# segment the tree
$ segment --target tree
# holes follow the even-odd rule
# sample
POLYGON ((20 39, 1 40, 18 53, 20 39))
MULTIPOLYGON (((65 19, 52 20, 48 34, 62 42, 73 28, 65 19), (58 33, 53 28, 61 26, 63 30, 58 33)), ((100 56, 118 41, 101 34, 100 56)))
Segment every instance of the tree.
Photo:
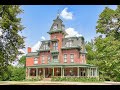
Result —
POLYGON ((87 53, 86 57, 87 57, 88 60, 93 60, 97 57, 95 57, 96 55, 96 51, 95 46, 93 42, 93 40, 90 41, 92 42, 86 42, 85 46, 87 53))
POLYGON ((99 19, 98 19, 96 28, 96 32, 100 34, 95 40, 96 52, 97 53, 96 56, 99 63, 97 64, 99 67, 100 71, 100 75, 102 75, 106 81, 107 80, 120 81, 120 6, 118 5, 116 10, 113 10, 107 7, 103 10, 103 12, 99 15, 99 19))
POLYGON ((22 56, 19 61, 19 64, 17 65, 22 66, 25 68, 26 60, 26 56, 22 56))
POLYGON ((20 8, 20 6, 18 5, 0 5, 0 29, 2 33, 2 35, 0 37, 0 77, 3 78, 4 78, 4 73, 8 71, 8 67, 9 63, 15 60, 17 55, 18 55, 19 51, 18 53, 18 49, 23 48, 24 48, 24 37, 19 35, 18 33, 24 29, 23 25, 21 25, 21 18, 18 17, 19 14, 23 12, 20 8))

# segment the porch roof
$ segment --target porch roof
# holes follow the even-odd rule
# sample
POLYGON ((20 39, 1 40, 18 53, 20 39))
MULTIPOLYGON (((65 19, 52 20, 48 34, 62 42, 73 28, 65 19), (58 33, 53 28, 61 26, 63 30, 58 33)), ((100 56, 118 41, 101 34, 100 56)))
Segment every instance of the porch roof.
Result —
POLYGON ((39 65, 27 66, 28 68, 31 67, 32 68, 33 66, 33 68, 46 67, 46 68, 49 67, 96 67, 98 66, 87 64, 77 64, 73 63, 69 64, 65 63, 64 64, 56 63, 52 63, 50 64, 43 64, 39 65))

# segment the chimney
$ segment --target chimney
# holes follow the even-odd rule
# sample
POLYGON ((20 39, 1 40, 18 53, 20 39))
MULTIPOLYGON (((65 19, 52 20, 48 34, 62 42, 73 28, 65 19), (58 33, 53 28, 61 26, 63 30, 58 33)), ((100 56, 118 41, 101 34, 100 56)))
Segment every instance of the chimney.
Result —
POLYGON ((28 53, 32 52, 31 51, 31 47, 28 47, 28 53))

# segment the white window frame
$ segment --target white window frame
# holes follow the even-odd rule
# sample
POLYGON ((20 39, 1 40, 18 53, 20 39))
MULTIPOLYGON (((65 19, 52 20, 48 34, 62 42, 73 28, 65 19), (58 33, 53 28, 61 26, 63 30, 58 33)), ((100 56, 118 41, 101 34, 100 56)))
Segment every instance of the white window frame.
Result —
POLYGON ((48 54, 48 62, 50 62, 50 56, 48 54))
POLYGON ((38 64, 38 58, 34 58, 34 64, 38 64))
POLYGON ((45 63, 44 55, 42 55, 42 63, 45 63))
POLYGON ((53 55, 53 60, 58 60, 58 59, 58 55, 55 55, 54 57, 53 55), (57 59, 54 59, 55 56, 57 57, 57 59))
POLYGON ((72 43, 73 45, 72 40, 70 40, 66 42, 66 47, 72 47, 72 43))
POLYGON ((58 50, 58 42, 53 42, 53 50, 58 50))
POLYGON ((74 62, 74 58, 74 54, 71 54, 70 55, 70 61, 73 62, 74 62), (73 57, 71 57, 72 55, 73 55, 73 57))
POLYGON ((47 50, 48 48, 48 44, 44 44, 43 47, 44 50, 47 50))
POLYGON ((64 62, 67 62, 67 54, 64 54, 64 62))

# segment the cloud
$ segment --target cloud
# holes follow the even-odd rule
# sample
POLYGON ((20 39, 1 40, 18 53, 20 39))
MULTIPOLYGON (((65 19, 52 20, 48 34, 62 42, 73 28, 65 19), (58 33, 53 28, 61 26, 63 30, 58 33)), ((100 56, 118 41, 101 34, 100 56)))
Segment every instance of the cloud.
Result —
POLYGON ((39 50, 41 43, 39 40, 32 48, 31 46, 32 52, 36 52, 36 50, 39 50))
POLYGON ((43 36, 40 38, 43 40, 45 40, 45 37, 43 36))
POLYGON ((109 5, 108 7, 114 10, 117 9, 117 5, 109 5))
POLYGON ((73 15, 72 12, 68 12, 68 10, 67 12, 68 8, 64 8, 64 10, 60 13, 61 17, 65 18, 63 19, 72 20, 73 19, 73 15))
POLYGON ((83 36, 77 32, 77 30, 76 32, 74 28, 67 28, 66 31, 68 35, 64 37, 71 37, 78 36, 76 37, 83 36))

